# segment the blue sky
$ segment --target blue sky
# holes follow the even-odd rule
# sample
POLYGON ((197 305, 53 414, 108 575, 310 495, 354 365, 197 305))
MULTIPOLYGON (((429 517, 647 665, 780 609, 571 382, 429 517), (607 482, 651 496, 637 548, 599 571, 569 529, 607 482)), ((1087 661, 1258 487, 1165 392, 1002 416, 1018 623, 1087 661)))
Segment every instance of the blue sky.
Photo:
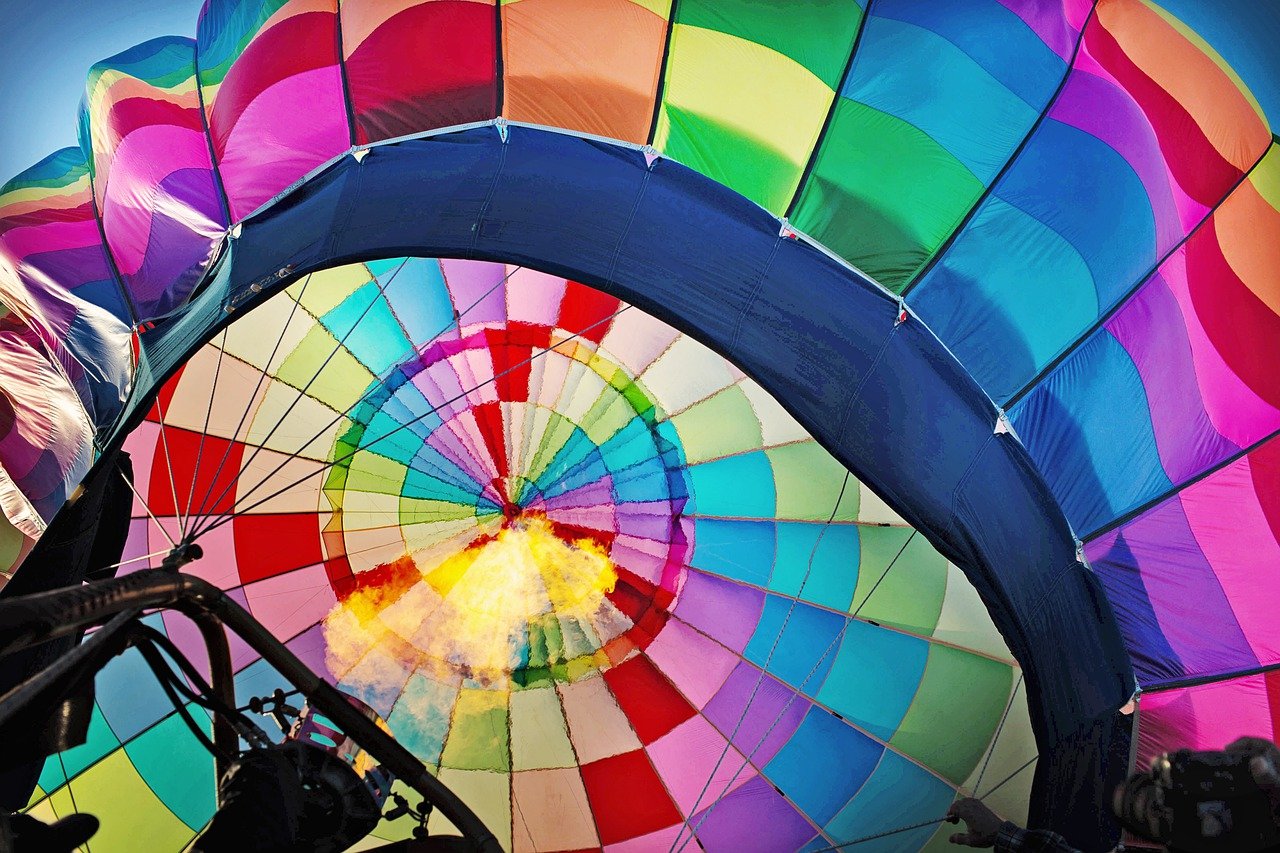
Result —
POLYGON ((76 117, 87 69, 95 62, 161 34, 194 36, 201 0, 0 0, 0 115, 0 183, 59 148, 75 144, 76 117))

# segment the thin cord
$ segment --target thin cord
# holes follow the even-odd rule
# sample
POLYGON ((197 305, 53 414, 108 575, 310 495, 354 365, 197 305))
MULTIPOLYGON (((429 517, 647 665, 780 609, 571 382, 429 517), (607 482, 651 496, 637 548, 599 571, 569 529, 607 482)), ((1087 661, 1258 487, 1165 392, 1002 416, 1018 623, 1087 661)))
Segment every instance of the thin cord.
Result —
POLYGON ((565 344, 571 343, 594 328, 610 322, 632 307, 630 304, 591 324, 577 333, 540 350, 532 355, 445 401, 365 444, 360 445, 344 455, 325 463, 315 470, 280 488, 263 498, 220 518, 200 531, 201 536, 231 521, 238 515, 246 513, 335 466, 348 461, 360 453, 433 415, 438 411, 515 371, 565 344))
MULTIPOLYGON (((386 290, 411 259, 406 257, 388 277, 386 282, 378 284, 378 297, 371 299, 369 303, 339 340, 337 340, 334 348, 319 366, 270 430, 254 448, 249 457, 241 462, 241 471, 250 465, 286 420, 334 358, 344 347, 347 341, 384 294, 386 290)), ((214 507, 226 496, 236 481, 232 479, 213 502, 214 507)), ((245 496, 270 479, 270 475, 254 486, 245 496)), ((287 333, 287 327, 281 334, 287 333)))
MULTIPOLYGON (((858 615, 870 599, 883 580, 888 577, 888 572, 897 562, 911 542, 918 530, 911 530, 911 534, 897 551, 897 552, 884 568, 881 574, 872 587, 858 607, 851 614, 835 635, 827 645, 827 648, 818 656, 818 660, 809 671, 809 673, 800 684, 795 693, 792 693, 787 699, 786 703, 782 705, 782 710, 778 712, 769 726, 755 743, 754 747, 751 747, 751 752, 747 754, 742 764, 724 786, 721 791, 707 808, 707 812, 699 818, 698 823, 690 829, 690 838, 685 839, 685 843, 680 845, 680 849, 676 850, 676 853, 680 853, 680 850, 684 850, 687 844, 694 838, 694 834, 707 818, 728 791, 728 789, 732 788, 733 784, 755 757, 755 753, 760 751, 760 749, 769 738, 773 731, 791 709, 791 707, 800 696, 800 690, 803 690, 817 672, 823 661, 827 659, 828 654, 840 644, 841 640, 845 638, 845 634, 849 631, 849 627, 854 620, 858 619, 858 615)), ((753 696, 749 699, 748 704, 754 699, 754 691, 753 696)), ((832 512, 832 519, 835 519, 835 512, 832 512)), ((733 735, 731 733, 730 738, 730 742, 732 742, 733 735)), ((805 585, 801 583, 801 591, 805 585)), ((759 683, 756 683, 756 688, 759 688, 759 683)), ((733 734, 737 733, 736 726, 733 734)), ((726 743, 726 753, 727 751, 728 743, 726 743)), ((695 811, 695 809, 690 809, 690 812, 695 811)), ((712 770, 713 774, 717 771, 712 770)), ((837 507, 840 506, 837 501, 837 507)), ((831 524, 830 520, 827 524, 831 524)))
POLYGON ((202 497, 197 517, 203 517, 206 513, 206 504, 212 493, 230 455, 235 436, 239 435, 253 407, 253 402, 256 398, 269 369, 284 339, 312 279, 312 274, 308 274, 304 280, 296 298, 291 297, 293 304, 282 328, 265 363, 265 367, 259 374, 253 392, 249 395, 247 404, 235 429, 231 434, 232 440, 228 441, 212 479, 209 491, 202 497))
MULTIPOLYGON (((506 284, 510 277, 523 268, 518 266, 510 271, 501 279, 489 288, 461 312, 455 312, 453 318, 443 326, 433 335, 424 342, 423 346, 436 340, 442 335, 454 327, 459 327, 463 317, 487 299, 493 293, 501 287, 506 284)), ((237 512, 235 505, 236 502, 245 499, 263 485, 268 482, 288 464, 288 459, 278 465, 270 472, 264 478, 243 494, 237 496, 229 513, 219 513, 211 522, 203 526, 199 526, 192 536, 194 538, 212 529, 224 520, 224 518, 230 518, 235 516, 237 512)), ((332 419, 308 440, 308 444, 320 437, 329 429, 343 419, 352 410, 366 401, 375 389, 371 389, 350 405, 344 412, 340 413, 332 419)), ((283 423, 284 417, 287 417, 288 413, 287 411, 275 425, 267 436, 259 442, 259 446, 264 446, 267 441, 278 427, 283 423)), ((225 497, 231 487, 229 483, 214 502, 214 506, 225 497)), ((295 405, 301 399, 302 393, 300 393, 298 398, 294 402, 295 405)), ((285 488, 291 488, 299 483, 295 483, 285 488)), ((281 493, 277 492, 272 495, 273 497, 281 493)), ((240 427, 237 427, 237 434, 238 434, 240 427)), ((249 460, 252 461, 252 454, 249 460)), ((386 282, 389 286, 390 281, 386 282)), ((575 334, 574 338, 579 337, 575 334)), ((329 463, 330 466, 335 463, 329 463)), ((260 502, 254 506, 260 505, 260 502)), ((294 458, 290 455, 290 459, 294 458)), ((304 482, 304 480, 297 482, 304 482)))
MULTIPOLYGON (((712 802, 707 811, 694 826, 689 826, 689 817, 696 814, 699 806, 713 782, 716 773, 723 763, 764 681, 768 667, 785 631, 811 573, 817 551, 823 538, 841 505, 851 474, 847 469, 829 517, 815 539, 807 562, 806 569, 795 598, 791 599, 787 612, 775 636, 747 700, 714 765, 707 774, 707 778, 692 806, 688 810, 680 828, 671 843, 668 853, 679 853, 696 835, 696 831, 714 806, 737 778, 737 772, 722 791, 712 802), (688 838, 680 842, 687 828, 690 834, 688 838)), ((768 736, 773 727, 789 707, 789 702, 766 732, 764 737, 768 736)), ((825 651, 815 665, 815 669, 826 657, 825 651)), ((812 675, 812 670, 802 683, 801 688, 812 675)), ((743 766, 751 760, 749 756, 743 766)))
POLYGON ((192 517, 192 507, 194 499, 211 417, 216 397, 216 393, 225 351, 228 330, 224 329, 222 333, 222 343, 218 348, 218 353, 203 426, 198 443, 197 454, 187 498, 186 507, 186 516, 189 521, 192 517))
POLYGON ((176 547, 176 544, 142 497, 128 477, 123 471, 117 468, 122 478, 130 490, 138 500, 149 517, 172 547, 176 547))
POLYGON ((1003 714, 992 738, 990 747, 985 758, 977 780, 972 788, 976 791, 980 789, 983 777, 994 753, 998 741, 1008 717, 1018 691, 1023 682, 1023 673, 1021 672, 1012 690, 1003 714))

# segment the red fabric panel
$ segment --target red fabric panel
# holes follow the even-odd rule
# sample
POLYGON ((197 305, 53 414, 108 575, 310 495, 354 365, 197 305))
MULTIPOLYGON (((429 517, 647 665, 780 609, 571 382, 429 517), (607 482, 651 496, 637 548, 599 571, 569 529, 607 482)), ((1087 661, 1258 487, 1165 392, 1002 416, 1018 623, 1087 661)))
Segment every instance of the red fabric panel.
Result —
POLYGON ((1273 440, 1268 442, 1249 454, 1248 462, 1254 489, 1259 504, 1264 513, 1273 536, 1280 540, 1280 442, 1273 440))
POLYGON ((355 117, 358 143, 366 143, 441 127, 493 118, 497 110, 496 73, 496 24, 494 7, 490 4, 436 0, 400 12, 373 31, 346 59, 347 81, 355 117))
POLYGON ((693 716, 696 711, 671 683, 661 673, 648 657, 640 654, 605 672, 604 677, 637 734, 645 745, 650 744, 693 716))
POLYGON ((498 477, 506 477, 510 475, 510 468, 506 453, 503 423, 503 412, 499 403, 492 402, 474 406, 471 410, 489 453, 495 464, 498 477))
MULTIPOLYGON (((108 112, 107 127, 116 140, 122 141, 130 133, 138 128, 159 125, 171 125, 198 132, 203 133, 203 123, 198 107, 185 108, 166 100, 157 100, 150 98, 126 98, 112 104, 108 112)), ((120 143, 113 141, 111 149, 120 143)))
MULTIPOLYGON (((163 423, 162 413, 166 414, 170 411, 171 403, 186 367, 184 363, 170 379, 165 382, 158 393, 155 401, 149 410, 146 419, 155 423, 163 423)), ((134 335, 135 349, 141 345, 136 334, 134 335)), ((138 360, 138 354, 135 352, 135 360, 138 360)))
POLYGON ((1280 671, 1274 670, 1265 673, 1265 684, 1272 723, 1272 732, 1258 733, 1257 736, 1269 738, 1275 740, 1280 733, 1280 671))
POLYGON ((209 117, 210 133, 219 159, 225 154, 225 145, 239 117, 258 96, 273 84, 306 71, 336 65, 338 61, 335 14, 327 12, 309 12, 287 18, 258 35, 233 63, 217 92, 209 117))
POLYGON ((250 513, 238 516, 233 521, 234 540, 238 570, 242 583, 246 584, 296 569, 321 563, 323 559, 316 513, 260 514, 250 513))
POLYGON ((680 822, 681 816, 664 788, 646 754, 641 749, 607 758, 581 766, 583 781, 603 844, 607 845, 650 833, 680 822))
POLYGON ((146 503, 157 517, 177 516, 179 504, 185 517, 190 507, 193 512, 203 505, 207 515, 232 512, 244 444, 167 426, 157 435, 146 503))
POLYGON ((1095 20, 1088 25, 1085 40, 1089 53, 1112 74, 1139 105, 1153 126, 1164 157, 1179 184, 1191 197, 1207 206, 1214 206, 1241 176, 1241 172, 1221 156, 1194 119, 1183 106, 1132 62, 1114 36, 1095 20))
POLYGON ((618 310, 621 300, 590 287, 570 280, 567 285, 561 306, 559 324, 561 328, 571 332, 581 334, 583 338, 599 343, 608 331, 611 323, 602 321, 618 310))
POLYGON ((1280 318, 1242 282, 1225 258, 1217 238, 1217 219, 1210 219, 1187 244, 1186 255, 1189 291, 1198 317, 1215 348, 1234 373, 1271 406, 1280 407, 1280 373, 1276 372, 1274 348, 1265 342, 1280 341, 1280 318))

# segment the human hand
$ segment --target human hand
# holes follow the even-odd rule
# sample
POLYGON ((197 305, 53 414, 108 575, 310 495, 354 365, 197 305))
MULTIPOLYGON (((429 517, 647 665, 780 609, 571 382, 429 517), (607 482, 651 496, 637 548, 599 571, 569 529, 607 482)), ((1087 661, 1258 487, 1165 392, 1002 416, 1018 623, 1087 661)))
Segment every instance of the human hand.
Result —
POLYGON ((977 848, 989 848, 994 846, 998 832, 1003 823, 1002 819, 981 801, 974 798, 963 798, 954 802, 947 813, 947 820, 953 824, 963 820, 967 827, 968 832, 952 834, 950 838, 950 843, 977 848))
POLYGON ((1226 746, 1224 751, 1231 753, 1243 753, 1249 756, 1249 767, 1250 773, 1256 784, 1268 797, 1272 806, 1273 814, 1280 814, 1280 749, 1272 741, 1255 737, 1241 737, 1226 746))

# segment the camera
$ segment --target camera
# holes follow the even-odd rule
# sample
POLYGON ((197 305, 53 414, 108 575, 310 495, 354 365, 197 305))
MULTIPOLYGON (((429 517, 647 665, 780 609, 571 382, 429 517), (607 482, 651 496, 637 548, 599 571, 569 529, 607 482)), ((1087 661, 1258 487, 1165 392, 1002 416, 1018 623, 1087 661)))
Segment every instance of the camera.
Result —
POLYGON ((1165 844, 1170 850, 1188 853, 1249 853, 1280 848, 1280 832, 1273 817, 1269 799, 1253 780, 1249 768, 1250 756, 1244 753, 1196 752, 1186 749, 1160 755, 1153 762, 1148 772, 1135 774, 1115 790, 1113 810, 1123 826, 1136 835, 1165 844))

